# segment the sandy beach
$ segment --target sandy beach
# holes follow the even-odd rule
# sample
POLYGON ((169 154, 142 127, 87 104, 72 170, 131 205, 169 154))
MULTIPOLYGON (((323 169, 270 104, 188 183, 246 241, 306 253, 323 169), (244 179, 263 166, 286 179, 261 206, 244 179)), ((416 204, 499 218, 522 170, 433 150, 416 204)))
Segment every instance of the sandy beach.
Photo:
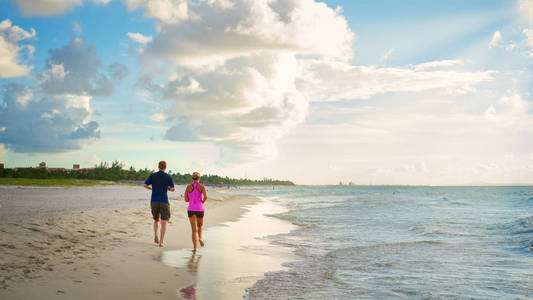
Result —
MULTIPOLYGON (((48 188, 0 186, 0 193, 0 293, 0 299, 110 299, 115 296, 130 299, 180 299, 179 287, 187 286, 190 282, 187 269, 162 263, 161 259, 166 250, 191 249, 190 230, 186 214, 186 203, 182 200, 183 187, 178 187, 175 193, 170 193, 172 215, 165 240, 166 247, 160 248, 153 243, 152 221, 149 206, 149 192, 141 187, 126 186, 70 188, 48 188)), ((258 198, 246 195, 227 195, 210 188, 206 211, 205 229, 230 221, 236 220, 246 211, 246 207, 257 202, 258 198)), ((206 249, 209 244, 208 235, 206 241, 206 249)))

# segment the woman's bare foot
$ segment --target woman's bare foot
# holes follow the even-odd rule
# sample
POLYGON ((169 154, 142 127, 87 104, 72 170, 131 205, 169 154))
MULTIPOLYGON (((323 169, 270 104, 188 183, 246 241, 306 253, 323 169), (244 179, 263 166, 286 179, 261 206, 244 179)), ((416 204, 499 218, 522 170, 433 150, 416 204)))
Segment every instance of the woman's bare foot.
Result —
POLYGON ((199 240, 199 242, 202 248, 204 245, 204 244, 203 240, 199 240))
POLYGON ((159 247, 164 247, 165 246, 164 243, 160 242, 162 243, 159 243, 159 247))
POLYGON ((159 240, 157 236, 155 236, 154 239, 154 243, 159 244, 159 240))

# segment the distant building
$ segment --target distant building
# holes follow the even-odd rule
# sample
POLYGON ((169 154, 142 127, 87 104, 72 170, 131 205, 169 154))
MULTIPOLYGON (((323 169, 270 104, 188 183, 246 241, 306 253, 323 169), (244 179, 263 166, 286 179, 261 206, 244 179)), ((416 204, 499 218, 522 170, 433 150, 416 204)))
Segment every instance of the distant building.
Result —
POLYGON ((45 162, 41 162, 39 165, 39 168, 46 168, 46 163, 45 162))
POLYGON ((80 169, 80 165, 78 164, 73 164, 73 170, 79 170, 80 169))

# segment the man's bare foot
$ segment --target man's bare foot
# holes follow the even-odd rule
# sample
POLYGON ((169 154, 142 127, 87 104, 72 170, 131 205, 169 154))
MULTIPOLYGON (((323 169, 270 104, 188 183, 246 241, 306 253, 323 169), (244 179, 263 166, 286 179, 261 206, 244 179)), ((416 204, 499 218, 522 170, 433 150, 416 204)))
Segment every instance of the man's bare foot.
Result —
POLYGON ((165 246, 164 243, 160 242, 162 243, 159 243, 159 247, 164 247, 165 246))
POLYGON ((203 240, 199 240, 199 242, 202 248, 204 245, 204 244, 203 240))
POLYGON ((156 235, 154 238, 154 243, 159 244, 159 239, 156 235))

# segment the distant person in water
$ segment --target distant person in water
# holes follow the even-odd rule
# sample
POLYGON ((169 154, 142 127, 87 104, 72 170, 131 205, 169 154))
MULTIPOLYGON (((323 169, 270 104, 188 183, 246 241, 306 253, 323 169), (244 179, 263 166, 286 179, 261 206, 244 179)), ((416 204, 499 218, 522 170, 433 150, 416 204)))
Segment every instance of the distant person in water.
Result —
POLYGON ((165 161, 160 161, 158 165, 159 171, 151 174, 146 180, 144 184, 144 187, 152 191, 151 196, 151 210, 154 221, 153 227, 154 229, 154 242, 161 247, 164 247, 164 239, 167 223, 170 218, 170 207, 167 193, 167 189, 174 193, 175 189, 172 177, 165 172, 167 166, 165 161), (158 238, 158 229, 160 220, 161 218, 161 224, 160 235, 158 238))
POLYGON ((205 245, 202 239, 202 229, 204 217, 204 204, 207 199, 207 195, 205 186, 199 183, 200 178, 200 174, 198 172, 194 172, 192 176, 193 182, 186 187, 184 196, 185 202, 189 203, 187 211, 192 231, 192 235, 193 251, 197 251, 197 243, 199 242, 202 247, 205 245))

